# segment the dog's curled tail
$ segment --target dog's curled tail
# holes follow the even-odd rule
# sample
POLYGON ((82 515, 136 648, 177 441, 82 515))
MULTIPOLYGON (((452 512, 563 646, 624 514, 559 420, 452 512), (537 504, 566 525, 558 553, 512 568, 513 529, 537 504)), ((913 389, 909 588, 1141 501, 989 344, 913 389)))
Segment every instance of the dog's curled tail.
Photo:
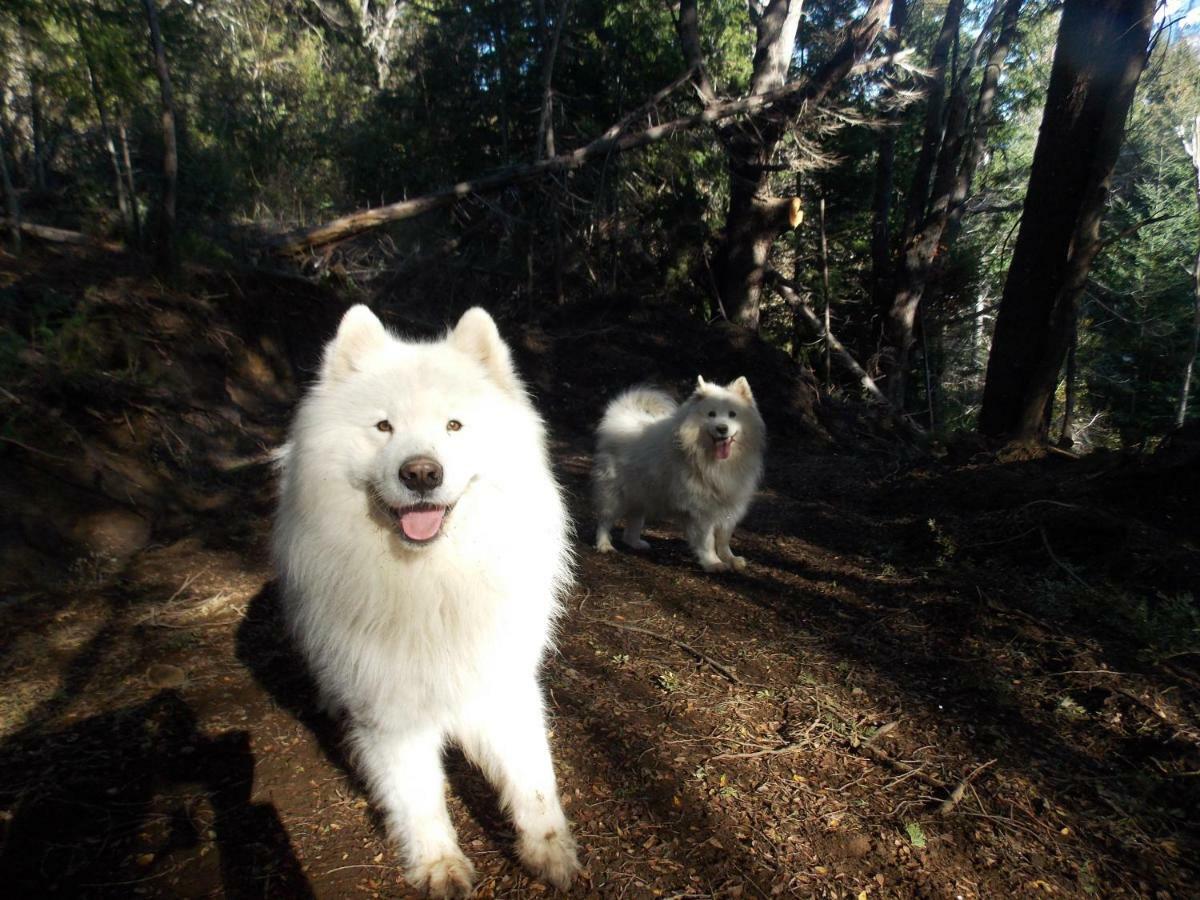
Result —
POLYGON ((647 425, 654 422, 673 415, 677 408, 676 402, 663 391, 646 387, 634 387, 617 396, 607 406, 603 417, 597 429, 597 434, 602 437, 615 437, 639 431, 647 425))

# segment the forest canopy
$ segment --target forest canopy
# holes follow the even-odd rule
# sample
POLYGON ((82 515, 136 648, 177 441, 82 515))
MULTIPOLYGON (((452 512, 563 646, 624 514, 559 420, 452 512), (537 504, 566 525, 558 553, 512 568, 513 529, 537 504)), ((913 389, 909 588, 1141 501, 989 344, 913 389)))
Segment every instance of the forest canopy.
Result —
MULTIPOLYGON (((1200 112, 1200 6, 1188 0, 1160 4, 971 0, 794 3, 559 0, 230 0, 131 4, 102 0, 15 0, 0 13, 0 131, 8 221, 85 233, 178 262, 298 264, 307 278, 341 279, 401 301, 407 291, 453 291, 460 283, 505 300, 542 305, 617 293, 680 305, 707 319, 728 315, 825 375, 827 390, 857 393, 863 378, 825 360, 826 328, 886 401, 917 427, 937 434, 978 427, 993 331, 1021 227, 1035 157, 1064 16, 1131 15, 1145 23, 1127 115, 1119 116, 1111 171, 1093 179, 1103 195, 1075 300, 1061 306, 1048 398, 1034 398, 1039 438, 1074 446, 1143 447, 1185 421, 1197 330, 1200 230, 1194 128, 1200 112), (416 198, 468 181, 426 213, 277 256, 280 239, 347 214, 416 198), (718 117, 713 111, 757 96, 761 105, 718 117)), ((5 332, 8 353, 23 339, 5 332)))

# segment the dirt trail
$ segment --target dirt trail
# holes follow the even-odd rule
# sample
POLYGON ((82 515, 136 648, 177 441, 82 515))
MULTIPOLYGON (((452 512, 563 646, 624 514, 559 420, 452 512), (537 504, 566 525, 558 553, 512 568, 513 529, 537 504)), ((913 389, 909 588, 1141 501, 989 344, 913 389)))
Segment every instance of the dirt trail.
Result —
MULTIPOLYGON (((598 556, 579 543, 579 577, 547 676, 560 781, 588 870, 572 897, 797 897, 1192 896, 1200 873, 1200 669, 1194 608, 1184 596, 1197 579, 1196 535, 1178 533, 1170 504, 1147 501, 1155 472, 1101 461, 905 463, 866 420, 815 396, 779 359, 722 331, 670 321, 659 328, 615 305, 547 319, 518 339, 518 354, 556 435, 555 459, 583 537, 590 532, 587 428, 608 395, 641 374, 679 388, 695 375, 751 377, 773 435, 767 485, 734 544, 752 563, 746 575, 703 575, 675 532, 650 530, 651 551, 598 556)), ((69 255, 33 259, 3 273, 6 308, 86 296, 42 324, 60 337, 74 320, 111 323, 100 349, 47 339, 26 349, 6 406, 1 489, 12 504, 0 524, 10 579, 0 610, 0 879, 13 896, 407 896, 394 855, 340 750, 336 725, 313 712, 311 687, 283 639, 265 550, 273 480, 265 453, 281 436, 296 380, 341 309, 331 298, 197 272, 186 291, 170 291, 123 267, 69 255), (150 524, 146 537, 126 520, 120 557, 100 554, 60 511, 82 496, 91 515, 136 514, 150 524), (52 542, 68 537, 93 550, 60 573, 52 542), (108 376, 77 374, 105 353, 108 376)), ((514 864, 509 827, 479 774, 451 753, 451 809, 465 849, 480 871, 479 897, 529 897, 549 893, 514 864)), ((420 331, 459 311, 412 311, 399 323, 420 331)), ((13 334, 34 334, 16 315, 13 334)))

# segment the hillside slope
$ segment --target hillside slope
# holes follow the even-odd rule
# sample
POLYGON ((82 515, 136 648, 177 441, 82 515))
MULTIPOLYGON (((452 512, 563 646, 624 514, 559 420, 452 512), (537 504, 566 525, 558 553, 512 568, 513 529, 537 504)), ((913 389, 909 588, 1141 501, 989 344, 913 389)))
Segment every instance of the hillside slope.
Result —
MULTIPOLYGON (((495 310, 551 425, 555 458, 582 536, 590 534, 588 431, 610 395, 637 380, 683 391, 694 378, 750 378, 773 436, 766 484, 735 544, 751 563, 745 575, 714 577, 700 573, 675 531, 650 529, 651 551, 598 556, 579 543, 579 579, 547 678, 560 778, 587 869, 573 897, 1189 896, 1200 873, 1200 635, 1196 611, 1197 535, 1183 515, 1195 502, 1194 454, 1143 463, 1112 457, 1004 461, 963 451, 939 462, 902 455, 864 409, 825 397, 780 354, 723 325, 705 326, 663 305, 613 300, 576 305, 529 322, 511 310, 495 310)), ((340 748, 336 726, 313 711, 311 686, 283 639, 266 547, 274 484, 268 453, 281 439, 290 407, 347 301, 292 281, 193 270, 182 288, 165 288, 122 259, 40 248, 0 268, 4 379, 0 399, 0 881, 20 896, 406 896, 396 858, 340 748)), ((481 877, 477 897, 528 897, 547 893, 514 864, 509 827, 479 775, 452 753, 452 814, 481 877)), ((431 334, 462 310, 430 305, 387 314, 400 330, 431 334)))

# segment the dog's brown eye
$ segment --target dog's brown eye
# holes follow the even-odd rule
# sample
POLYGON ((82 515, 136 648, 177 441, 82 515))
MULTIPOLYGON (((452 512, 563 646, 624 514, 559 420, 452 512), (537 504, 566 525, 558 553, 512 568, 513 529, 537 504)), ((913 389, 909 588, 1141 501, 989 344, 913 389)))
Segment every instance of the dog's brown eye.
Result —
POLYGON ((711 411, 707 413, 709 417, 715 417, 716 415, 715 411, 711 411))
POLYGON ((374 425, 378 431, 385 433, 389 433, 393 432, 393 428, 391 424, 388 420, 381 420, 374 425))
POLYGON ((729 413, 729 417, 732 418, 736 418, 736 411, 730 411, 729 413))
POLYGON ((462 429, 462 423, 455 419, 451 419, 447 424, 447 430, 451 432, 456 432, 462 429))

